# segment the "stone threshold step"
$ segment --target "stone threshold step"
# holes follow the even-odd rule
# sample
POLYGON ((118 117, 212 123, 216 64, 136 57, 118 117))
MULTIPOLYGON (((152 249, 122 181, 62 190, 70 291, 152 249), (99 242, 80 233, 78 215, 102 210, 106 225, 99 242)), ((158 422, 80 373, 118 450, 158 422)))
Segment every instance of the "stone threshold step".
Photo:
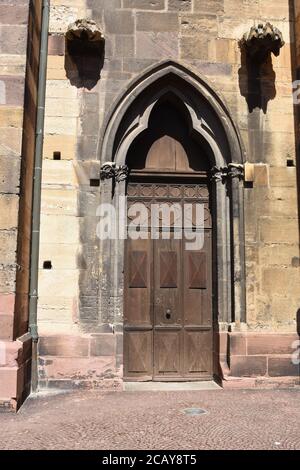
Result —
POLYGON ((200 381, 198 382, 123 382, 123 390, 126 391, 191 391, 214 390, 223 390, 216 382, 212 381, 200 381))

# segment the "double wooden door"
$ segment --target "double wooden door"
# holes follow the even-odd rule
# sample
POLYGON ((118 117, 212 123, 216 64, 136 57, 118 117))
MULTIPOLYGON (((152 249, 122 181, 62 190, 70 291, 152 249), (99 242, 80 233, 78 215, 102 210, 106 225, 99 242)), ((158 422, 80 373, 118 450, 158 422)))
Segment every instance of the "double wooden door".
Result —
POLYGON ((208 186, 205 180, 180 184, 166 180, 140 181, 136 180, 128 184, 128 237, 125 250, 124 321, 124 380, 141 380, 173 381, 210 379, 212 374, 212 229, 208 186), (152 205, 163 203, 182 207, 182 217, 176 220, 178 213, 170 212, 169 225, 163 227, 159 217, 155 222, 151 216, 152 205), (196 214, 195 206, 200 203, 204 206, 204 227, 196 234, 196 214), (187 206, 191 208, 189 228, 184 226, 184 211, 187 206), (140 232, 136 232, 134 219, 138 211, 140 216, 138 221, 140 232), (189 243, 197 237, 198 243, 203 236, 203 245, 195 246, 189 243), (154 224, 157 235, 153 236, 154 224), (140 205, 146 208, 142 211, 140 205))

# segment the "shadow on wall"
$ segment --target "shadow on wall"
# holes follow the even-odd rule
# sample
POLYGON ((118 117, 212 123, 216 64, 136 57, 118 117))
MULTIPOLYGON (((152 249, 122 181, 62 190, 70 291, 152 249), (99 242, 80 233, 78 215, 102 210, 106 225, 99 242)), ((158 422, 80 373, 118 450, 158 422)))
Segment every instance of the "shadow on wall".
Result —
POLYGON ((251 113, 257 108, 262 110, 266 115, 268 102, 276 97, 276 90, 275 85, 276 75, 273 69, 272 58, 271 54, 269 54, 263 63, 254 60, 250 57, 245 49, 241 47, 241 67, 239 70, 239 84, 241 95, 246 99, 248 107, 249 113, 251 113))
POLYGON ((65 67, 66 75, 72 85, 78 88, 85 88, 89 90, 95 87, 101 76, 101 71, 104 65, 105 49, 105 41, 97 41, 91 42, 87 41, 83 41, 79 39, 70 41, 66 38, 65 43, 65 67))

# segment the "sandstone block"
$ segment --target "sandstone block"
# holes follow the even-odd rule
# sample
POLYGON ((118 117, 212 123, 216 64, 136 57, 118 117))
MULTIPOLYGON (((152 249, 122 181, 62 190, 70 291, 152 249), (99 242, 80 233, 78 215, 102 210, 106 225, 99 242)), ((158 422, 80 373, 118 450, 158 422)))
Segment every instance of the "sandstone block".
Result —
POLYGON ((137 31, 161 32, 172 31, 178 31, 179 25, 178 14, 169 12, 164 13, 160 13, 138 12, 136 16, 137 18, 137 31))
POLYGON ((299 236, 298 231, 298 226, 297 219, 292 219, 281 217, 277 217, 276 219, 266 218, 261 218, 260 223, 260 240, 265 243, 289 243, 291 244, 298 243, 299 236))
POLYGON ((168 10, 173 11, 190 11, 192 7, 192 0, 168 0, 168 10))
POLYGON ((98 335, 93 335, 91 339, 91 355, 94 356, 113 356, 115 355, 116 347, 116 339, 114 335, 112 334, 100 334, 98 335))
POLYGON ((80 218, 72 216, 48 215, 42 214, 41 221, 41 243, 62 244, 78 244, 80 240, 80 218))
POLYGON ((267 357, 261 356, 232 356, 230 363, 230 375, 238 377, 247 377, 262 376, 266 375, 267 371, 267 357))
POLYGON ((292 354, 294 350, 291 345, 298 339, 298 335, 294 334, 254 334, 250 333, 247 337, 248 347, 248 355, 259 355, 282 354, 292 354))
POLYGON ((268 372, 269 376, 273 377, 288 376, 292 376, 299 377, 300 375, 300 367, 298 364, 294 364, 291 359, 290 357, 282 358, 279 357, 277 358, 272 357, 268 359, 268 372))
POLYGON ((76 155, 76 136, 56 135, 48 135, 50 134, 44 136, 43 157, 47 159, 53 160, 54 153, 60 152, 61 160, 71 160, 75 159, 76 155))
POLYGON ((147 57, 147 59, 153 58, 158 60, 159 59, 172 58, 177 59, 179 54, 179 42, 177 33, 167 32, 137 32, 137 45, 136 56, 139 58, 147 57))
POLYGON ((74 357, 81 357, 88 356, 89 344, 89 338, 71 335, 67 336, 56 336, 45 336, 40 338, 39 347, 39 352, 40 356, 51 356, 74 357))
POLYGON ((165 4, 164 0, 124 0, 123 3, 123 8, 129 8, 141 10, 164 10, 165 4))
MULTIPOLYGON (((104 15, 104 19, 106 28, 106 32, 110 34, 134 34, 134 20, 131 11, 105 11, 104 15)), ((150 12, 146 14, 151 14, 150 12)))
POLYGON ((0 230, 8 230, 12 229, 17 228, 18 222, 19 198, 17 195, 8 195, 0 194, 0 230))

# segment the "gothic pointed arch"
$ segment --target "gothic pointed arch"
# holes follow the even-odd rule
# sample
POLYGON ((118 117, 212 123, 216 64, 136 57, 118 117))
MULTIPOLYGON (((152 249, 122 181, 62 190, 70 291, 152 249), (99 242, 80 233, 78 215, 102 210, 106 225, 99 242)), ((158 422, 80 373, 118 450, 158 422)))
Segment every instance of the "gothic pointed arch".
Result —
MULTIPOLYGON (((108 168, 113 168, 112 162, 120 169, 133 164, 129 154, 132 148, 151 126, 151 121, 155 112, 165 100, 176 108, 184 121, 189 138, 200 143, 209 162, 208 174, 213 167, 226 168, 237 165, 241 167, 246 160, 241 137, 222 96, 216 92, 207 79, 184 65, 173 61, 163 61, 149 68, 135 78, 113 104, 101 132, 99 139, 98 157, 102 165, 109 163, 108 168)), ((245 300, 245 278, 243 182, 233 171, 226 185, 221 179, 214 183, 214 216, 215 236, 214 263, 216 275, 214 279, 214 296, 215 321, 219 328, 229 328, 232 322, 238 324, 246 321, 245 300)), ((115 323, 122 325, 123 317, 124 240, 111 240, 106 242, 101 249, 103 258, 103 287, 99 304, 103 311, 113 310, 107 316, 115 318, 115 323), (106 289, 109 282, 111 289, 106 289)), ((116 179, 103 179, 101 186, 101 201, 108 203, 113 202, 118 212, 118 196, 126 196, 126 181, 116 179)), ((165 139, 166 132, 155 141, 150 142, 147 154, 151 165, 151 145, 159 145, 159 138, 165 139)), ((134 168, 139 167, 139 162, 135 161, 134 168)), ((170 136, 176 140, 177 135, 170 136)), ((179 137, 177 145, 181 145, 179 137)))
POLYGON ((174 61, 164 61, 148 68, 129 83, 125 91, 120 94, 112 105, 99 137, 99 153, 98 157, 102 163, 106 161, 121 161, 118 151, 126 138, 128 143, 147 127, 150 114, 157 101, 166 93, 174 93, 184 105, 194 131, 204 136, 205 140, 212 144, 217 142, 222 149, 223 161, 242 164, 245 160, 245 153, 240 135, 222 96, 215 91, 213 87, 206 78, 184 65, 174 61), (130 133, 132 138, 127 139, 130 133))

